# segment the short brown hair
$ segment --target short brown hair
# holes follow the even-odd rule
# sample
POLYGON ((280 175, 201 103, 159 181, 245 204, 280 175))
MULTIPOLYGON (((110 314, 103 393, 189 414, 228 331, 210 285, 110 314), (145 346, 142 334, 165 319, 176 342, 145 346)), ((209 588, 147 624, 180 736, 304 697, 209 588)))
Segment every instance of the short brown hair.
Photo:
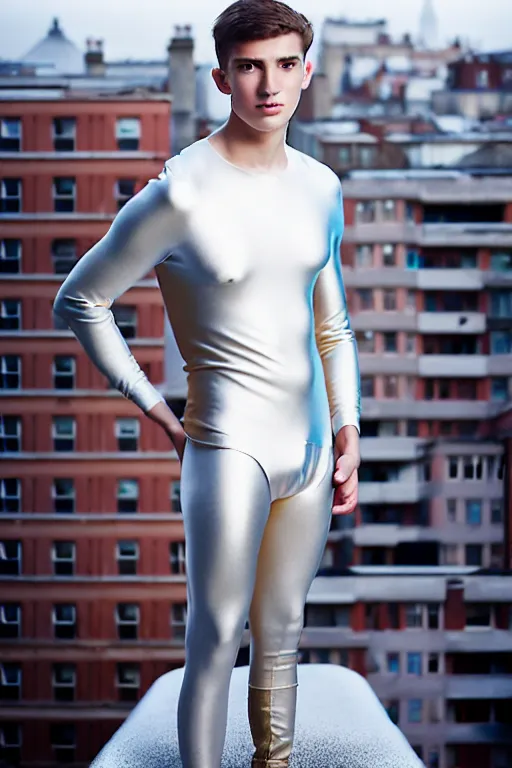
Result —
POLYGON ((301 36, 303 44, 303 52, 305 56, 313 41, 313 28, 311 22, 302 14, 294 10, 284 3, 277 0, 237 0, 225 9, 214 22, 213 31, 216 53, 220 67, 225 70, 229 62, 229 58, 234 47, 238 44, 258 40, 268 39, 293 32, 297 32, 301 36))

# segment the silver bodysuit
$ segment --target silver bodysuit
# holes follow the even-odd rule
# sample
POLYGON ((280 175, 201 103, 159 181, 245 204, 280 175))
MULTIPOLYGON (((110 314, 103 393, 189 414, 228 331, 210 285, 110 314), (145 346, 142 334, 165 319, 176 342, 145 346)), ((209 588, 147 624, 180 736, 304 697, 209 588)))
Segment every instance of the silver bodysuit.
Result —
POLYGON ((64 318, 94 363, 120 391, 146 412, 163 399, 141 370, 115 324, 110 307, 114 300, 155 267, 165 306, 187 371, 188 397, 183 420, 187 439, 182 469, 182 504, 187 548, 188 610, 185 675, 178 713, 181 755, 185 768, 219 768, 224 737, 229 679, 246 619, 250 613, 251 655, 249 714, 256 750, 252 765, 286 766, 293 735, 297 654, 305 599, 323 552, 329 527, 332 495, 332 433, 349 424, 359 428, 360 402, 358 357, 354 335, 350 327, 340 262, 343 215, 340 181, 328 167, 286 145, 287 169, 271 173, 252 172, 230 164, 203 138, 167 162, 164 171, 122 208, 105 237, 83 256, 63 284, 55 301, 55 313, 64 318))

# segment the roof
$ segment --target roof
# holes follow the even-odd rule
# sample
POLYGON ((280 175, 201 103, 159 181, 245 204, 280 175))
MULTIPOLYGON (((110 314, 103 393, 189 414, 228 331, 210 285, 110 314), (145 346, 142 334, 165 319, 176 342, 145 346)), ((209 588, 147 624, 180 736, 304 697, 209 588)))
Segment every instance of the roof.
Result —
POLYGON ((55 74, 79 74, 85 71, 84 53, 71 41, 67 38, 60 27, 58 18, 54 18, 52 26, 45 37, 25 54, 20 61, 27 63, 31 63, 55 74))

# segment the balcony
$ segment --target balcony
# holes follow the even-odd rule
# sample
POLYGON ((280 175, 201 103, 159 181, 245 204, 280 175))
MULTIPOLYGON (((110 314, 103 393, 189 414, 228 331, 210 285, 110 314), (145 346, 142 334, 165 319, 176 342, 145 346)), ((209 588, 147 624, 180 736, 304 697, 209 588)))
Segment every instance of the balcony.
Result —
POLYGON ((446 677, 445 698, 450 699, 512 699, 512 675, 483 675, 450 675, 446 677))
POLYGON ((382 436, 380 437, 365 437, 361 438, 361 457, 365 461, 391 460, 396 461, 414 461, 421 453, 426 440, 414 437, 388 436, 382 436))
POLYGON ((420 333, 438 333, 451 334, 455 333, 478 334, 486 332, 486 314, 477 312, 421 312, 417 314, 418 320, 417 328, 420 333))
POLYGON ((359 488, 359 502, 363 504, 380 503, 415 503, 424 497, 426 490, 426 484, 411 480, 403 481, 375 482, 361 482, 359 488))
POLYGON ((416 272, 417 280, 416 284, 419 289, 426 290, 467 290, 474 291, 481 290, 484 286, 484 274, 481 270, 475 269, 449 269, 435 268, 433 269, 421 269, 416 272))
POLYGON ((418 243, 423 246, 456 246, 497 247, 512 247, 512 224, 504 223, 484 223, 440 223, 424 224, 418 228, 418 243))
POLYGON ((436 541, 440 538, 439 534, 439 530, 417 526, 406 526, 394 524, 381 523, 383 524, 364 524, 355 528, 352 535, 354 545, 361 546, 395 547, 400 543, 422 541, 436 541))
POLYGON ((466 355, 462 354, 458 355, 440 355, 431 354, 427 355, 420 355, 418 359, 418 371, 420 376, 429 377, 469 377, 480 378, 488 375, 488 364, 489 358, 485 355, 466 355))

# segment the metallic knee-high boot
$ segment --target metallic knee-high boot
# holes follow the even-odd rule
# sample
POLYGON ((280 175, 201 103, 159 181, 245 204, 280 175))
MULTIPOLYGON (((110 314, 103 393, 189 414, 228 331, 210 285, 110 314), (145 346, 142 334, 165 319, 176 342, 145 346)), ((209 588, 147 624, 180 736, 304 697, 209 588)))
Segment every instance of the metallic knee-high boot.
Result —
POLYGON ((295 653, 291 661, 289 653, 286 658, 281 659, 271 675, 273 687, 259 687, 249 684, 248 701, 248 713, 251 732, 255 750, 252 760, 252 768, 287 768, 289 764, 289 757, 292 749, 295 726, 297 691, 296 664, 297 658, 295 653))

